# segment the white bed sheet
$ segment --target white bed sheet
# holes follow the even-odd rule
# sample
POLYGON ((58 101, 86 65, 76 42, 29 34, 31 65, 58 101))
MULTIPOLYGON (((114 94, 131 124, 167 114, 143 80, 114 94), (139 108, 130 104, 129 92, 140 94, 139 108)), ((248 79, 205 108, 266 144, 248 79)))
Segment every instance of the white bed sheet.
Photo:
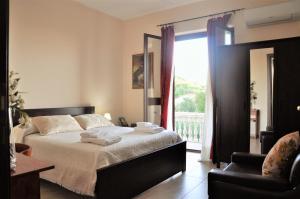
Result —
POLYGON ((52 182, 60 185, 74 192, 85 195, 93 196, 97 179, 96 170, 103 167, 135 157, 145 154, 181 141, 180 137, 175 132, 169 131, 165 131, 155 134, 138 132, 134 132, 132 128, 118 127, 100 127, 103 128, 109 128, 111 133, 119 135, 123 138, 121 141, 112 145, 104 146, 88 143, 80 143, 80 132, 67 132, 42 136, 38 134, 32 134, 25 137, 24 142, 32 147, 32 155, 33 157, 55 165, 55 169, 40 173, 42 178, 52 182))

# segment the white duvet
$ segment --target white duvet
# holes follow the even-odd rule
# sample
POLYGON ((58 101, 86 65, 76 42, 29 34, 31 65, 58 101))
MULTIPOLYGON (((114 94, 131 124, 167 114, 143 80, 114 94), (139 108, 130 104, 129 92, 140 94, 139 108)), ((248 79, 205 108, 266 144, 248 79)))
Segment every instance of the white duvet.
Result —
POLYGON ((40 173, 42 178, 58 184, 74 192, 85 195, 94 196, 94 191, 97 178, 96 173, 97 169, 141 155, 162 148, 180 141, 180 137, 175 132, 169 131, 165 131, 156 134, 139 132, 135 132, 132 128, 118 127, 100 127, 103 128, 107 128, 114 134, 121 136, 122 138, 120 142, 107 146, 102 146, 89 143, 81 143, 80 140, 80 132, 67 132, 42 136, 38 134, 32 134, 25 137, 24 142, 32 147, 32 155, 33 157, 55 165, 55 169, 40 173))

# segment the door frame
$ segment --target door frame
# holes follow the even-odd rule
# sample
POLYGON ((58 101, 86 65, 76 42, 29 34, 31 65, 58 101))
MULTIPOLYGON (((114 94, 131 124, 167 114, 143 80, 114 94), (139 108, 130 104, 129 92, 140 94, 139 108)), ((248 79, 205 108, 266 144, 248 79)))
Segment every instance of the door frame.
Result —
POLYGON ((148 120, 148 106, 150 103, 148 97, 148 77, 149 71, 148 60, 148 56, 147 56, 149 52, 148 51, 148 46, 149 38, 162 40, 160 36, 158 36, 150 34, 144 33, 144 89, 143 93, 144 99, 144 121, 147 122, 148 120))
POLYGON ((1 147, 0 152, 0 169, 1 189, 0 187, 1 193, 1 198, 10 198, 10 168, 9 141, 10 129, 9 131, 8 102, 8 71, 9 73, 8 61, 9 57, 8 56, 9 51, 8 50, 9 46, 8 41, 9 43, 9 0, 1 0, 0 3, 0 119, 1 117, 0 124, 0 143, 1 147))
POLYGON ((274 75, 273 77, 274 71, 274 55, 273 53, 271 54, 267 54, 267 89, 268 87, 267 94, 268 92, 267 97, 268 104, 267 111, 267 129, 265 130, 272 131, 273 129, 273 101, 274 95, 273 97, 274 83, 274 75))

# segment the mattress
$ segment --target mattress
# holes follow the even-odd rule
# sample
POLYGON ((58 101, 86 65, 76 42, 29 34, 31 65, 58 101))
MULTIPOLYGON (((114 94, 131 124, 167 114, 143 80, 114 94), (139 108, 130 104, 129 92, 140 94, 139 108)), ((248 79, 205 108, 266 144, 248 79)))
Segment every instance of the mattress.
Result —
POLYGON ((93 196, 97 179, 96 170, 100 168, 132 158, 163 148, 181 141, 180 137, 174 131, 162 131, 164 132, 154 134, 150 133, 136 132, 131 128, 113 126, 115 127, 100 127, 103 128, 107 128, 112 133, 120 136, 123 138, 120 142, 107 146, 102 146, 89 143, 80 143, 80 135, 81 131, 52 134, 46 136, 42 136, 39 134, 32 134, 25 137, 24 142, 32 147, 32 157, 42 160, 55 165, 55 169, 47 171, 41 173, 41 178, 60 185, 70 190, 79 194, 93 196))

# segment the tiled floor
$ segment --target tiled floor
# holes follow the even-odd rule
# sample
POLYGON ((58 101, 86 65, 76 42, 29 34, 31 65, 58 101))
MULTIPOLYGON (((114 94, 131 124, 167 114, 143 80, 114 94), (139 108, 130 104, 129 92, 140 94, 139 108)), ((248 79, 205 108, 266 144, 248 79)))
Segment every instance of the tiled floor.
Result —
MULTIPOLYGON (((193 198, 203 199, 207 198, 207 174, 210 169, 214 167, 210 162, 199 162, 200 153, 187 152, 187 168, 185 173, 180 173, 155 186, 148 190, 135 197, 135 199, 195 199, 193 198)), ((57 185, 43 181, 41 183, 41 193, 42 199, 75 199, 88 198, 73 193, 57 185)))
POLYGON ((185 174, 178 174, 165 181, 154 187, 146 191, 135 198, 136 199, 180 199, 189 199, 198 198, 203 199, 207 198, 207 175, 208 171, 214 167, 210 162, 199 162, 200 154, 198 153, 187 152, 187 168, 185 174))
POLYGON ((259 138, 251 138, 250 141, 250 151, 251 153, 260 154, 261 152, 261 147, 259 138))
POLYGON ((187 147, 185 148, 196 151, 201 151, 201 144, 196 142, 187 142, 187 147))

